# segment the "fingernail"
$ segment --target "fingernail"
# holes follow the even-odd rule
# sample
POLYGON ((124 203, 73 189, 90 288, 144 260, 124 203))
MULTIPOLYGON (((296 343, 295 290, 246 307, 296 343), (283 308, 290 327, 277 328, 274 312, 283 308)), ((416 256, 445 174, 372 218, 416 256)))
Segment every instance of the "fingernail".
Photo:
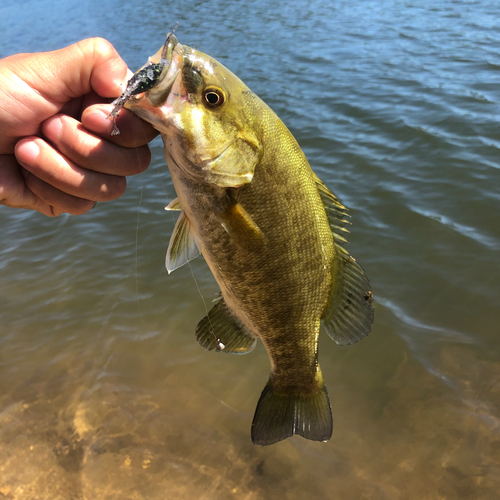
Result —
POLYGON ((127 86, 129 80, 134 76, 134 72, 133 72, 129 69, 127 69, 127 72, 125 78, 122 80, 118 80, 118 88, 120 89, 120 93, 124 91, 127 86))
POLYGON ((115 80, 115 85, 117 90, 116 95, 116 97, 120 97, 118 96, 123 93, 127 86, 128 82, 133 75, 134 77, 134 72, 133 72, 129 69, 127 69, 126 77, 122 80, 115 80))
POLYGON ((104 111, 98 110, 94 110, 86 114, 86 117, 92 116, 96 117, 94 119, 102 120, 104 118, 108 119, 109 114, 105 113, 104 111))
MULTIPOLYGON (((82 122, 84 126, 89 130, 98 133, 109 133, 112 126, 112 121, 108 117, 110 116, 105 111, 96 109, 85 113, 82 117, 82 122)), ((111 107, 110 110, 111 113, 111 107)))
POLYGON ((26 140, 22 140, 17 143, 15 150, 17 160, 21 163, 29 165, 33 165, 35 163, 40 151, 39 146, 35 143, 33 139, 28 139, 26 140))

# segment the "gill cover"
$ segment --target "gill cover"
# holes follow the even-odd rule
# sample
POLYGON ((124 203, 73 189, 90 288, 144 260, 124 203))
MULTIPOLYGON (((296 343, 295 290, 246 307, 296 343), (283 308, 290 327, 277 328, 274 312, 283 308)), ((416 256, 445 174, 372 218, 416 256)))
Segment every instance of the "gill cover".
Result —
POLYGON ((225 67, 209 56, 183 45, 181 78, 183 91, 187 97, 186 102, 177 104, 175 111, 178 115, 175 121, 176 133, 182 145, 182 151, 177 151, 176 163, 189 175, 207 183, 223 188, 240 186, 251 182, 256 166, 262 157, 262 148, 259 138, 255 132, 253 115, 249 116, 245 98, 250 91, 245 84, 225 67))

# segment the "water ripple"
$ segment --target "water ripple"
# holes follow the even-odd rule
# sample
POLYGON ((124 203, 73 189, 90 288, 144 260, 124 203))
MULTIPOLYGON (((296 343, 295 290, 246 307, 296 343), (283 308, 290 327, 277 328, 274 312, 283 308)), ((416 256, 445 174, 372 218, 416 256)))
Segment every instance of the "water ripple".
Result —
POLYGON ((434 213, 428 210, 422 209, 412 205, 407 206, 414 212, 436 221, 448 227, 454 231, 473 240, 494 250, 500 250, 500 241, 497 239, 483 234, 475 228, 460 224, 451 219, 451 218, 441 214, 434 213))

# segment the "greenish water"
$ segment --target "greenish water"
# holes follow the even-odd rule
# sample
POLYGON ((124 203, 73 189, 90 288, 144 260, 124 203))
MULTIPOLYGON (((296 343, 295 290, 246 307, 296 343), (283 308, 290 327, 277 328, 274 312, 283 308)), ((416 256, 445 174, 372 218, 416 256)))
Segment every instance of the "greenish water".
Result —
POLYGON ((133 70, 155 52, 177 19, 179 40, 219 59, 268 102, 294 133, 317 173, 351 210, 353 222, 349 249, 370 276, 376 301, 376 318, 372 334, 354 347, 338 347, 324 334, 320 340, 320 361, 333 404, 334 434, 330 443, 312 443, 297 437, 264 449, 251 445, 250 426, 256 403, 268 377, 269 361, 262 345, 246 357, 203 352, 194 337, 194 328, 205 312, 218 289, 201 258, 168 276, 164 268, 165 252, 174 222, 162 208, 175 196, 158 140, 152 144, 154 162, 146 174, 130 179, 127 193, 115 202, 100 204, 86 216, 49 219, 37 214, 0 207, 0 498, 68 500, 211 499, 416 499, 421 500, 496 499, 500 490, 500 152, 499 111, 500 27, 496 1, 373 1, 216 2, 162 3, 7 1, 0 6, 0 54, 56 49, 90 35, 109 38, 133 70))

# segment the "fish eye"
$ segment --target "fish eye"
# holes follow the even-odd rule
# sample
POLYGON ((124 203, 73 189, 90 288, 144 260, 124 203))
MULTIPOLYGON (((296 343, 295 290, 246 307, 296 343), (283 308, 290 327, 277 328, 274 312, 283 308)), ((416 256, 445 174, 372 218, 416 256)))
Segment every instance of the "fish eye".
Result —
POLYGON ((222 90, 215 88, 207 88, 204 92, 204 99, 206 104, 210 107, 214 108, 219 107, 223 104, 225 99, 222 90))

